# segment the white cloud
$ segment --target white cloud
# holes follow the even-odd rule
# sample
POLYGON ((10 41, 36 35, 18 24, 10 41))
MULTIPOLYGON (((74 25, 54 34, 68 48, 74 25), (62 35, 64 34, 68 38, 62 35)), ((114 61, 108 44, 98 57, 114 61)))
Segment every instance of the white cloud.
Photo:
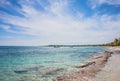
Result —
MULTIPOLYGON (((46 10, 47 11, 43 12, 37 10, 31 5, 21 3, 22 7, 23 8, 19 11, 22 11, 26 17, 22 17, 14 16, 6 14, 1 14, 0 18, 5 22, 15 25, 19 27, 23 27, 27 29, 26 30, 21 32, 21 31, 18 32, 16 31, 12 33, 17 33, 15 32, 22 34, 32 35, 40 37, 41 38, 28 40, 24 39, 15 40, 14 41, 10 41, 6 44, 27 45, 31 45, 50 44, 84 44, 97 43, 101 43, 109 41, 115 37, 119 37, 120 29, 120 15, 111 15, 113 16, 103 15, 104 16, 95 15, 89 18, 87 18, 83 16, 81 18, 81 14, 78 14, 76 18, 78 19, 73 18, 67 11, 65 11, 68 4, 67 1, 63 4, 60 2, 50 2, 50 5, 48 6, 43 6, 46 10)), ((8 31, 8 32, 12 31, 9 29, 9 26, 4 26, 3 29, 8 31)), ((105 0, 101 0, 101 3, 105 2, 103 1, 105 0)), ((5 44, 5 41, 2 41, 3 44, 5 44)))
POLYGON ((120 5, 120 0, 106 0, 105 2, 111 5, 120 5))
POLYGON ((97 7, 98 6, 102 5, 103 4, 114 5, 118 6, 116 5, 120 5, 120 0, 89 0, 88 3, 89 4, 90 4, 93 9, 97 7))
POLYGON ((11 31, 10 26, 6 25, 1 25, 1 29, 2 28, 7 32, 15 33, 17 32, 12 30, 11 31))
POLYGON ((1 8, 2 6, 11 5, 9 1, 5 0, 1 0, 0 2, 1 6, 0 4, 1 8))

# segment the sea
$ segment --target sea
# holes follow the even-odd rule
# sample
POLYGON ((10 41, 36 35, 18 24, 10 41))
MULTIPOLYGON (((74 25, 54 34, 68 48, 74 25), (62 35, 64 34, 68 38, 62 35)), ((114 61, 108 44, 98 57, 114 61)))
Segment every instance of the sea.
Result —
POLYGON ((0 46, 0 81, 52 81, 56 79, 58 77, 67 74, 75 72, 80 71, 80 68, 76 68, 75 66, 80 64, 84 62, 90 58, 95 55, 100 54, 104 51, 108 49, 107 47, 97 46, 89 46, 71 47, 61 47, 57 48, 46 46, 0 46))

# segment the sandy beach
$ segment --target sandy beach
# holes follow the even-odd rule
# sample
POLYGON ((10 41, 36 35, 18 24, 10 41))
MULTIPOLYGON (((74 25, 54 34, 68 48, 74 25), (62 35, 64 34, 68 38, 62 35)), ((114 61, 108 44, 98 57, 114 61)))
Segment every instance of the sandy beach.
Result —
POLYGON ((120 63, 120 47, 109 47, 111 48, 107 51, 106 51, 102 54, 98 56, 95 56, 88 61, 80 65, 76 66, 76 68, 80 68, 81 70, 80 72, 72 73, 74 74, 65 75, 58 77, 57 81, 120 81, 120 76, 119 78, 120 72, 120 65, 119 67, 120 63))
POLYGON ((92 81, 120 81, 120 76, 119 78, 120 72, 120 68, 119 64, 120 66, 120 47, 115 47, 117 48, 111 48, 113 52, 115 50, 119 50, 119 51, 117 51, 113 54, 112 55, 109 59, 104 68, 102 68, 102 69, 95 77, 92 81))

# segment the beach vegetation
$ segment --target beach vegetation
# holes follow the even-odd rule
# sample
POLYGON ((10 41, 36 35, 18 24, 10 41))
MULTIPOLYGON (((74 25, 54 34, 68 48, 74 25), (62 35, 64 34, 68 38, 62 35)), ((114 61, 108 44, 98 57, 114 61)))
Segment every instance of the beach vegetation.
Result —
POLYGON ((115 38, 113 42, 107 43, 102 45, 109 46, 120 46, 120 38, 115 38))

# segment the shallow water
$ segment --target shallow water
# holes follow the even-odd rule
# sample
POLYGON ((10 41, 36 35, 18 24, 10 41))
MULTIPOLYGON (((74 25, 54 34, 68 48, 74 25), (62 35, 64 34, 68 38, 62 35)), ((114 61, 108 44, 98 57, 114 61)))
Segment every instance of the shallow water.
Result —
POLYGON ((78 64, 85 61, 93 55, 103 51, 107 49, 106 47, 100 47, 98 46, 94 47, 90 46, 86 47, 61 47, 59 48, 47 47, 33 46, 35 47, 29 46, 0 46, 0 81, 51 81, 57 77, 57 76, 72 72, 78 71, 80 69, 75 68, 74 65, 78 64))

